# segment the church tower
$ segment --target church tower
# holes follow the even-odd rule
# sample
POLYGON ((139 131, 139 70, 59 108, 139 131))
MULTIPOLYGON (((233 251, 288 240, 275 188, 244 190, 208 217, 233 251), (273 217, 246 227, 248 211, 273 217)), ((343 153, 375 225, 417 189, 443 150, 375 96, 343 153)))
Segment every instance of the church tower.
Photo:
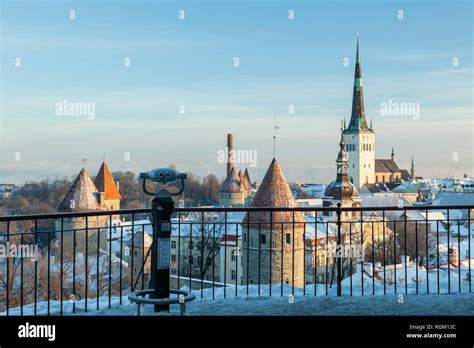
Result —
POLYGON ((357 35, 357 44, 356 59, 351 118, 349 124, 344 131, 344 141, 346 145, 346 149, 348 156, 348 171, 349 179, 359 191, 365 183, 375 183, 375 133, 372 128, 372 125, 368 126, 365 115, 360 58, 359 51, 359 38, 357 35))
MULTIPOLYGON (((343 128, 341 128, 341 138, 339 144, 340 149, 336 160, 337 168, 337 174, 336 179, 327 186, 323 198, 323 207, 336 207, 338 203, 343 207, 360 207, 361 199, 357 190, 353 184, 348 179, 348 160, 343 137, 343 128)), ((348 218, 356 216, 356 212, 345 212, 343 218, 347 217, 348 218)), ((323 212, 323 215, 336 217, 335 212, 323 212)))

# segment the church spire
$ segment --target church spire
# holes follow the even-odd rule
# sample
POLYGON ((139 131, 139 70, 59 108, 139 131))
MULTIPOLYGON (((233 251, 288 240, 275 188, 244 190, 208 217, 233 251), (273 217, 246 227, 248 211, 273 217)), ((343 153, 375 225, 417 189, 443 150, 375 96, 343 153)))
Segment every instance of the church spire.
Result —
POLYGON ((357 40, 356 59, 354 81, 352 108, 351 118, 349 124, 348 131, 356 132, 362 130, 369 130, 365 116, 365 112, 363 95, 362 82, 362 77, 360 60, 359 47, 359 35, 357 35, 357 40))
POLYGON ((343 121, 341 124, 341 136, 339 144, 340 148, 336 162, 337 164, 337 180, 338 182, 342 182, 347 179, 348 173, 348 161, 347 154, 345 150, 345 144, 343 134, 344 134, 344 130, 343 121))
POLYGON ((414 160, 413 156, 411 162, 410 175, 412 179, 415 179, 415 171, 414 160))

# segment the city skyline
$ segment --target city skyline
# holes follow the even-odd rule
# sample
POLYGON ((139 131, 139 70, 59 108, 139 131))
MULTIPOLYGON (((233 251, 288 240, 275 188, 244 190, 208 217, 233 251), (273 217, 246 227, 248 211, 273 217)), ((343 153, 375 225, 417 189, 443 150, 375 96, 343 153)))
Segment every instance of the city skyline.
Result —
POLYGON ((203 176, 211 172, 220 177, 225 176, 225 165, 218 161, 218 152, 224 150, 227 132, 234 133, 236 148, 257 152, 256 168, 248 165, 251 177, 260 181, 273 157, 274 116, 278 122, 276 156, 289 181, 327 183, 333 179, 341 118, 349 120, 354 73, 356 33, 360 33, 361 57, 367 120, 372 119, 377 138, 376 157, 389 158, 393 146, 397 162, 407 169, 413 155, 418 174, 427 177, 472 175, 472 53, 468 48, 472 41, 470 3, 459 1, 455 7, 440 3, 438 8, 404 2, 382 7, 371 1, 355 4, 343 1, 343 10, 324 1, 316 4, 280 2, 267 9, 265 3, 229 5, 206 2, 197 6, 187 1, 180 6, 165 2, 155 4, 146 1, 135 7, 125 3, 120 10, 86 2, 57 4, 49 9, 30 2, 18 3, 4 2, 2 14, 2 160, 1 181, 16 183, 58 176, 75 177, 81 168, 81 160, 87 157, 86 169, 99 167, 105 153, 111 170, 140 172, 158 166, 176 165, 179 169, 203 176), (91 103, 95 109, 93 117, 59 115, 57 106, 66 102, 91 103), (418 115, 384 115, 384 106, 393 103, 417 103, 418 115))

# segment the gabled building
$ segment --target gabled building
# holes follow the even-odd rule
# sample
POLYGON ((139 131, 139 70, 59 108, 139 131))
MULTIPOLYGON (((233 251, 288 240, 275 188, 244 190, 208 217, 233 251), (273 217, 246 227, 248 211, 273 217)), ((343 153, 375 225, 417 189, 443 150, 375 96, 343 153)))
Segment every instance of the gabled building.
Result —
POLYGON ((408 174, 408 170, 404 169, 400 169, 395 161, 394 149, 392 147, 391 158, 389 159, 375 159, 375 183, 400 183, 401 180, 406 181, 414 178, 414 170, 413 157, 412 159, 411 170, 412 174, 408 174))

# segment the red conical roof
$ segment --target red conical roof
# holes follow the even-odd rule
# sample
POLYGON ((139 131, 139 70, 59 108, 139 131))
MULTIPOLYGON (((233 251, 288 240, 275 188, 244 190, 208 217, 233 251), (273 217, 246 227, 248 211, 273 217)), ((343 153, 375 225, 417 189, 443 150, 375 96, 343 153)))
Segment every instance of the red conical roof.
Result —
POLYGON ((109 170, 105 161, 104 160, 95 180, 95 184, 98 190, 105 193, 105 200, 118 199, 122 198, 115 182, 109 170))
MULTIPOLYGON (((284 176, 277 161, 273 159, 252 202, 252 207, 297 207, 298 205, 284 176)), ((255 223, 263 223, 262 228, 270 228, 270 218, 273 223, 273 227, 280 229, 284 221, 283 228, 292 228, 292 222, 304 222, 304 217, 302 212, 283 211, 274 211, 271 216, 270 212, 251 212, 244 217, 244 223, 249 222, 250 224, 255 223)))

